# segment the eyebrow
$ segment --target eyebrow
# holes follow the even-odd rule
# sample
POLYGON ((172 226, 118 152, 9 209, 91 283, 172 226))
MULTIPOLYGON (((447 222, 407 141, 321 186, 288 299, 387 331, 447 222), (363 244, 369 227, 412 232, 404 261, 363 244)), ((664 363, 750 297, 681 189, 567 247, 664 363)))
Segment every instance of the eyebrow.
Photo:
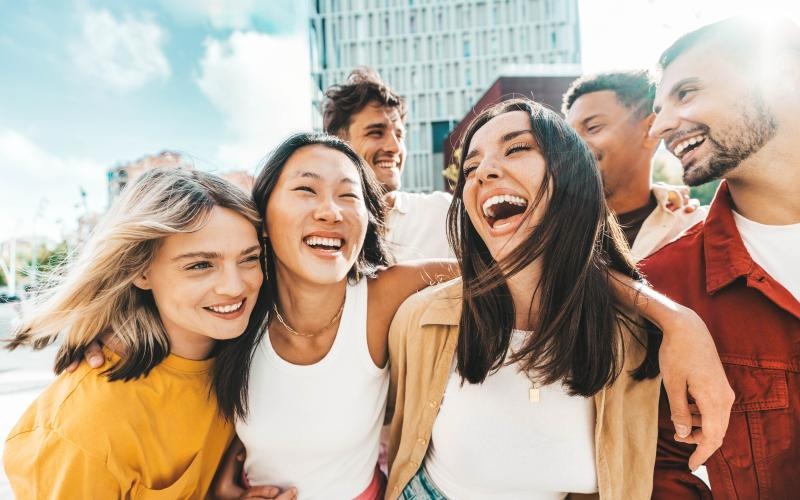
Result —
MULTIPOLYGON (((211 252, 200 251, 196 252, 190 252, 179 255, 170 260, 175 261, 182 260, 192 258, 201 258, 210 260, 215 259, 221 258, 223 256, 218 252, 211 252)), ((240 252, 240 256, 248 254, 252 252, 260 249, 260 245, 257 244, 247 248, 240 252)))
MULTIPOLYGON (((533 135, 533 131, 526 129, 521 130, 510 132, 502 136, 498 142, 501 144, 506 142, 519 136, 527 133, 533 135)), ((470 159, 479 154, 479 149, 472 149, 467 155, 464 160, 464 162, 470 159)))
MULTIPOLYGON (((668 97, 673 97, 680 89, 680 88, 689 83, 695 83, 695 84, 700 82, 700 78, 696 77, 687 77, 676 82, 671 88, 668 94, 668 97)), ((655 105, 653 109, 656 114, 659 113, 662 108, 660 105, 655 105)))
MULTIPOLYGON (((315 172, 309 171, 300 171, 295 173, 294 178, 310 178, 315 180, 322 181, 323 177, 319 174, 315 172)), ((346 176, 340 179, 340 183, 344 183, 354 185, 359 185, 360 183, 355 179, 351 177, 346 176)))

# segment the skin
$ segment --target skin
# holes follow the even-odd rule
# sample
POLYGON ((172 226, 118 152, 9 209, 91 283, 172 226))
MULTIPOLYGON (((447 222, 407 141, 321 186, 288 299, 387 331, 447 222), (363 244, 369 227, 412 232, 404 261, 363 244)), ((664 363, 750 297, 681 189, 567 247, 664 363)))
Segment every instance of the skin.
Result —
MULTIPOLYGON (((644 317, 653 322, 664 332, 659 358, 664 382, 673 411, 677 434, 700 443, 690 460, 690 467, 696 470, 720 445, 726 429, 734 395, 729 385, 709 332, 696 313, 613 271, 611 285, 618 300, 633 305, 644 317), (701 413, 702 417, 691 414, 686 390, 697 402, 694 413, 701 413), (699 428, 691 433, 692 425, 699 428)), ((517 216, 510 219, 510 224, 499 231, 482 215, 483 200, 497 192, 508 191, 529 201, 534 200, 543 179, 544 161, 531 133, 529 116, 521 111, 513 111, 493 118, 474 134, 464 164, 466 179, 463 198, 468 215, 495 259, 501 259, 521 242, 540 218, 546 199, 537 207, 528 207, 529 217, 517 216)), ((535 261, 524 270, 509 278, 508 284, 516 310, 515 328, 532 329, 531 317, 537 312, 537 301, 529 296, 541 278, 541 262, 535 261)))
MULTIPOLYGON (((524 241, 541 218, 548 202, 545 198, 535 207, 531 207, 544 178, 546 165, 530 127, 530 117, 524 111, 513 111, 495 117, 479 129, 472 138, 463 168, 466 176, 463 194, 465 208, 472 223, 496 261, 500 261, 524 241), (485 201, 494 195, 509 195, 521 197, 528 202, 528 211, 492 224, 485 216, 482 208, 485 201)), ((531 307, 530 291, 535 289, 541 275, 541 261, 537 259, 525 270, 509 278, 508 282, 517 315, 515 327, 524 330, 532 330, 531 317, 537 306, 531 307)))
MULTIPOLYGON (((301 332, 320 332, 312 338, 291 335, 276 319, 270 322, 268 333, 276 353, 290 363, 301 365, 313 364, 324 358, 332 347, 339 324, 338 320, 326 327, 339 309, 344 299, 348 273, 353 266, 362 247, 367 227, 367 210, 361 195, 362 189, 355 165, 341 152, 319 145, 302 147, 287 160, 266 208, 265 219, 275 258, 278 298, 282 315, 292 328, 301 332), (304 242, 309 235, 342 238, 343 244, 339 251, 319 251, 312 248, 304 242)), ((455 277, 457 270, 450 259, 397 265, 385 269, 368 282, 367 323, 367 340, 370 354, 376 366, 384 367, 388 360, 388 330, 395 313, 403 301, 413 293, 437 282, 455 277)), ((230 449, 220 468, 216 491, 220 498, 237 498, 247 492, 234 484, 240 473, 244 450, 238 439, 230 449)))
POLYGON ((650 114, 641 118, 631 109, 622 104, 613 90, 604 90, 585 94, 576 99, 566 116, 567 121, 587 143, 597 159, 602 176, 606 198, 610 208, 616 213, 627 213, 647 205, 650 198, 652 170, 651 160, 659 141, 647 134, 656 115, 650 114))
POLYGON ((761 64, 768 72, 743 71, 740 63, 718 46, 706 43, 691 48, 676 58, 664 71, 657 92, 654 106, 657 116, 650 133, 654 137, 664 139, 666 147, 674 154, 676 145, 686 138, 702 134, 709 137, 694 150, 680 156, 684 171, 684 178, 688 184, 701 182, 709 177, 722 176, 727 180, 737 212, 749 219, 763 224, 784 225, 800 222, 800 171, 796 168, 800 161, 800 151, 796 146, 796 139, 800 133, 800 99, 796 92, 800 77, 800 64, 794 56, 772 49, 761 64), (748 153, 737 158, 730 153, 734 148, 748 153), (769 133, 764 120, 773 120, 774 130, 769 133), (714 164, 724 160, 729 164, 715 169, 714 164), (753 137, 753 130, 760 131, 765 137, 753 137))
POLYGON ((238 337, 245 329, 256 300, 263 277, 259 262, 260 246, 255 228, 246 218, 227 208, 213 207, 206 224, 195 232, 170 235, 162 241, 149 267, 134 283, 138 288, 151 291, 170 342, 170 353, 186 358, 199 360, 207 358, 216 340, 223 340, 238 337), (236 311, 220 312, 210 309, 240 305, 236 311))
POLYGON ((390 208, 394 205, 395 193, 401 186, 401 175, 404 168, 406 159, 405 126, 397 108, 388 107, 376 102, 370 102, 360 111, 352 115, 347 129, 342 138, 348 141, 353 148, 367 163, 372 169, 385 192, 384 200, 390 208))

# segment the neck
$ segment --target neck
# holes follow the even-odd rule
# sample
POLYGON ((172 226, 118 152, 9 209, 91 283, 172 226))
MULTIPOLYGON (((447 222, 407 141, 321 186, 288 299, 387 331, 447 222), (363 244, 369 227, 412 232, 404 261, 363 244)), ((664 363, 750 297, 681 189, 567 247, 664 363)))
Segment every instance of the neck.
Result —
POLYGON ((636 175, 629 177, 627 181, 618 185, 612 187, 606 195, 606 200, 610 210, 617 214, 623 214, 631 212, 644 207, 650 202, 651 190, 651 178, 649 166, 643 167, 631 169, 632 172, 646 172, 647 175, 636 175))
POLYGON ((396 191, 387 191, 383 197, 383 201, 387 212, 393 208, 395 204, 396 200, 396 191))
POLYGON ((762 224, 775 225, 787 225, 800 223, 800 152, 786 134, 774 138, 757 153, 737 167, 727 178, 730 191, 737 212, 748 219, 762 224))
POLYGON ((541 259, 537 259, 522 271, 507 279, 507 284, 511 294, 514 305, 515 315, 514 328, 521 330, 533 330, 537 328, 536 319, 539 310, 540 294, 538 290, 541 280, 541 259))
POLYGON ((303 281, 294 276, 290 276, 279 268, 276 273, 278 277, 277 284, 277 304, 282 316, 291 327, 301 333, 310 333, 317 332, 329 325, 330 321, 339 310, 344 300, 347 281, 346 278, 339 282, 324 285, 303 281))
POLYGON ((202 360, 207 359, 210 355, 215 343, 214 339, 196 334, 193 338, 186 338, 185 336, 175 335, 168 333, 170 344, 170 353, 185 359, 196 360, 202 360))

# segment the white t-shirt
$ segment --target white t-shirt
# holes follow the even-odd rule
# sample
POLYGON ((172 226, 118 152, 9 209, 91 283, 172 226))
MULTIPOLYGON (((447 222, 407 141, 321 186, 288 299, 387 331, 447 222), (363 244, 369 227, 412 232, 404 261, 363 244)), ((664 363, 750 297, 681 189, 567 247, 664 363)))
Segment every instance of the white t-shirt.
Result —
POLYGON ((387 231, 386 238, 388 249, 397 262, 419 259, 444 258, 453 258, 454 254, 450 248, 447 239, 446 216, 452 198, 450 194, 442 192, 433 192, 428 194, 401 192, 396 192, 395 203, 387 215, 386 221, 387 231))
POLYGON ((281 358, 274 349, 267 332, 257 349, 252 363, 248 393, 250 409, 247 420, 236 420, 236 431, 246 448, 245 472, 252 485, 275 485, 283 488, 296 486, 300 500, 343 498, 354 498, 363 492, 372 481, 379 454, 379 437, 384 418, 389 380, 388 369, 375 366, 368 349, 366 328, 367 316, 367 279, 362 279, 357 285, 348 284, 345 305, 334 343, 324 358, 313 365, 295 365, 281 358))
POLYGON ((746 249, 753 260, 757 263, 772 277, 791 293, 800 301, 800 223, 788 225, 766 225, 752 221, 733 211, 734 220, 738 231, 741 236, 746 249))
MULTIPOLYGON (((441 407, 433 428, 430 447, 424 463, 425 469, 436 486, 450 499, 535 500, 561 500, 569 493, 593 493, 598 491, 594 445, 595 415, 594 398, 570 396, 560 383, 540 387, 539 402, 532 403, 529 399, 530 380, 519 368, 518 364, 504 366, 494 373, 490 373, 482 384, 462 383, 462 379, 454 370, 449 379, 441 407)), ((511 340, 512 348, 518 349, 528 333, 515 330, 511 340)))

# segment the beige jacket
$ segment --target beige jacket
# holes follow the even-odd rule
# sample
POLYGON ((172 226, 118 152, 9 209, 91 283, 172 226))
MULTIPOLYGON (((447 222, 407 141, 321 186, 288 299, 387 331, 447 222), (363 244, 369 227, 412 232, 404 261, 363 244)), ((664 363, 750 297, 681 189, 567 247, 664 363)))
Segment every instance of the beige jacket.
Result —
POLYGON ((631 251, 636 262, 641 260, 653 253, 677 237, 694 224, 704 219, 708 212, 707 207, 699 207, 692 212, 686 213, 681 195, 674 186, 657 183, 652 186, 652 192, 657 202, 657 206, 645 220, 632 246, 631 251), (668 207, 670 203, 670 195, 672 195, 672 200, 680 205, 674 210, 668 207))
MULTIPOLYGON (((450 374, 458 337, 461 308, 461 280, 457 279, 414 295, 403 304, 395 316, 389 335, 391 386, 388 402, 390 415, 393 409, 390 431, 389 458, 390 471, 386 499, 395 499, 417 472, 426 455, 432 430, 450 374)), ((595 439, 597 475, 599 495, 571 495, 570 498, 631 499, 650 499, 656 450, 658 406, 660 379, 636 382, 628 374, 644 360, 645 349, 626 333, 624 370, 615 383, 595 395, 596 420, 595 439)))

